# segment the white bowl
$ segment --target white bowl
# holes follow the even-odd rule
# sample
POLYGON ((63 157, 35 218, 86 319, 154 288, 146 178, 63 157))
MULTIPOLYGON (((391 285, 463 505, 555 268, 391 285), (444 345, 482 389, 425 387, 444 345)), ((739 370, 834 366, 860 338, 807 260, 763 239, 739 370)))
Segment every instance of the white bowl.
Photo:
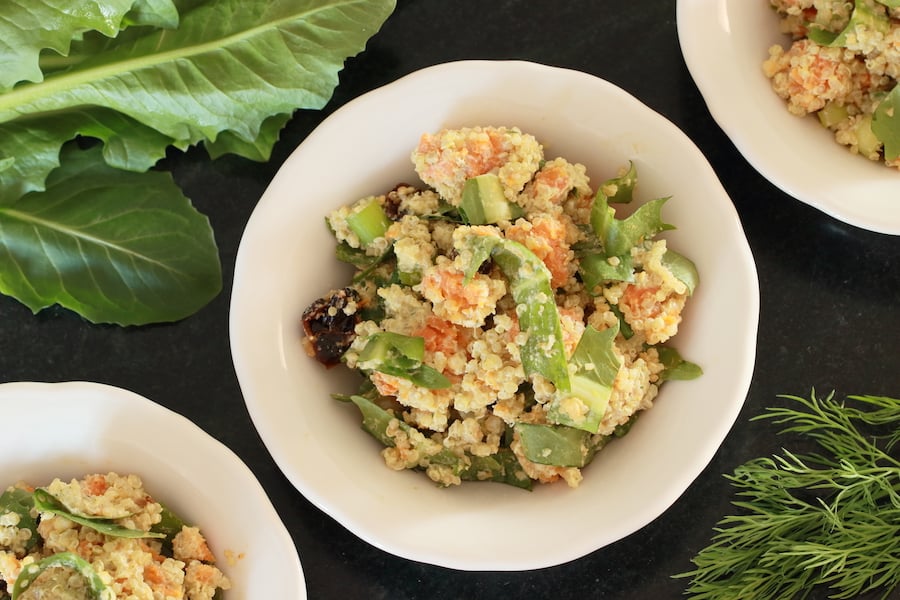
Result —
POLYGON ((900 171, 852 154, 849 149, 836 143, 831 132, 822 127, 815 116, 800 118, 789 113, 784 102, 774 92, 761 67, 772 44, 788 45, 789 38, 779 32, 777 15, 766 0, 677 0, 678 36, 687 66, 715 120, 750 164, 772 183, 791 196, 851 225, 882 233, 900 235, 900 171))
POLYGON ((0 444, 0 489, 19 481, 43 486, 57 477, 67 479, 97 472, 133 473, 140 476, 148 492, 187 522, 201 528, 218 560, 217 564, 233 582, 225 597, 229 600, 250 600, 266 597, 305 600, 306 588, 296 548, 269 499, 249 469, 233 452, 182 416, 132 392, 102 384, 83 382, 49 383, 16 382, 0 385, 0 413, 6 426, 0 444), (238 556, 231 565, 224 555, 227 550, 238 556))
POLYGON ((630 534, 658 516, 680 496, 710 460, 736 418, 746 396, 753 368, 758 317, 758 283, 752 256, 733 206, 700 151, 672 124, 615 86, 584 73, 522 62, 463 61, 427 68, 348 103, 326 119, 285 162, 251 215, 238 251, 230 321, 233 360, 248 409, 275 462, 303 495, 359 537, 384 550, 409 559, 464 570, 521 570, 545 567, 575 559, 630 534), (701 364, 706 374, 697 381, 666 383, 656 403, 626 437, 608 446, 586 470, 581 487, 541 486, 531 493, 497 483, 467 483, 451 489, 436 488, 421 472, 392 472, 383 463, 377 442, 361 430, 357 409, 329 398, 331 392, 352 392, 357 382, 343 367, 327 370, 306 355, 301 346, 300 314, 310 302, 348 281, 351 272, 333 258, 334 242, 323 221, 327 212, 340 205, 416 179, 409 156, 422 133, 466 125, 515 125, 544 142, 546 156, 560 156, 585 164, 597 183, 634 159, 638 169, 640 200, 672 195, 664 210, 665 219, 680 227, 667 235, 671 245, 696 260, 702 282, 687 311, 677 345, 685 356, 701 364))

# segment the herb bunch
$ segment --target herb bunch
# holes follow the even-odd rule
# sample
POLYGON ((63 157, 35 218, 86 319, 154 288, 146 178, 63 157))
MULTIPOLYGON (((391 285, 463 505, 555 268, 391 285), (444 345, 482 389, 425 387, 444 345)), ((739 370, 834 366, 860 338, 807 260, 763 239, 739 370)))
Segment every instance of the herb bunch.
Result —
POLYGON ((851 598, 867 592, 880 593, 885 599, 900 586, 900 410, 899 399, 875 396, 850 396, 844 401, 836 401, 833 393, 820 400, 813 391, 809 399, 793 396, 781 396, 799 405, 768 409, 756 419, 769 419, 782 426, 781 434, 796 434, 812 446, 810 452, 796 453, 785 450, 779 455, 751 460, 726 476, 736 488, 738 514, 724 517, 717 525, 711 544, 692 559, 696 569, 675 576, 692 580, 686 592, 695 599, 715 600, 722 599, 760 600, 804 598, 815 588, 828 588, 832 598, 851 598))

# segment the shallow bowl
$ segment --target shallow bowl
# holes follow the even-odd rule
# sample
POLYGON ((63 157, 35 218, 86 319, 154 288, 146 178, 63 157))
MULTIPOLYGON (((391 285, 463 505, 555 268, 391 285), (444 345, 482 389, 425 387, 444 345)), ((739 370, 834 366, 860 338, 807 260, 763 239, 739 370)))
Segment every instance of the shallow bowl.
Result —
POLYGON ((280 169, 250 217, 238 252, 230 318, 232 356, 248 410, 271 454, 290 481, 309 500, 365 541, 407 559, 463 570, 528 570, 562 563, 592 552, 643 527, 673 504, 708 463, 733 424, 746 396, 754 363, 759 301, 755 266, 735 209, 704 157, 679 129, 619 88, 585 73, 516 61, 464 61, 429 67, 356 99, 333 113, 301 144, 280 169), (357 382, 342 367, 328 370, 307 356, 301 345, 301 312, 315 299, 347 283, 351 272, 333 257, 334 241, 323 221, 326 214, 338 206, 416 179, 409 156, 422 133, 467 125, 515 125, 544 143, 545 154, 583 163, 596 182, 613 176, 632 159, 639 170, 639 200, 671 195, 663 215, 679 229, 666 233, 670 246, 695 259, 702 281, 686 314, 677 345, 685 356, 701 364, 706 374, 694 381, 666 383, 655 405, 624 438, 609 445, 586 470, 580 488, 549 484, 528 492, 496 483, 468 483, 452 488, 438 488, 419 472, 393 472, 384 465, 377 442, 362 431, 356 407, 331 400, 330 392, 352 392, 357 382))
POLYGON ((249 600, 264 598, 307 599, 303 573, 295 546, 266 493, 246 465, 234 453, 183 416, 130 391, 106 385, 87 382, 44 383, 20 382, 0 384, 0 412, 6 425, 0 448, 0 487, 5 488, 21 480, 36 486, 47 485, 55 478, 67 480, 91 473, 139 474, 147 491, 188 523, 199 527, 217 558, 217 565, 229 578, 233 587, 225 593, 226 600, 249 600))
POLYGON ((774 92, 762 69, 770 46, 776 43, 788 48, 789 37, 780 33, 777 16, 767 0, 677 0, 677 27, 680 44, 687 66, 714 119, 746 159, 758 172, 783 191, 837 219, 860 228, 900 236, 900 171, 851 153, 848 148, 835 142, 832 133, 820 125, 816 116, 798 117, 789 113, 784 102, 774 92))

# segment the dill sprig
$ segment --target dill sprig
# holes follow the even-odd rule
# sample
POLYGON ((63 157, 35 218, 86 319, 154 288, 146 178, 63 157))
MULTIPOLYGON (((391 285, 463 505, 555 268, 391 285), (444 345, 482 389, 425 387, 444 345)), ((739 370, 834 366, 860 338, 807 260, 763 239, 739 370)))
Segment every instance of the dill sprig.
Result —
POLYGON ((783 450, 781 455, 750 460, 725 477, 736 487, 738 514, 724 517, 714 529, 713 541, 692 560, 696 569, 674 576, 692 579, 685 593, 698 600, 762 600, 806 598, 813 588, 828 588, 833 599, 853 598, 865 592, 882 593, 885 599, 900 585, 900 455, 900 399, 875 396, 850 396, 844 401, 835 401, 833 393, 820 400, 813 391, 809 399, 793 396, 780 396, 799 404, 770 409, 753 420, 770 419, 783 427, 780 434, 794 434, 813 451, 800 453, 783 450))

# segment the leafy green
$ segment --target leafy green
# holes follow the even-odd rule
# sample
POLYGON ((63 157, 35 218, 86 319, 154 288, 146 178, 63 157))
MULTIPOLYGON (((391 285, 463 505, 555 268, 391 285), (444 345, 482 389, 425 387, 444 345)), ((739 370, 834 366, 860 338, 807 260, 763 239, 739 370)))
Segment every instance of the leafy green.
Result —
MULTIPOLYGON (((52 173, 75 155, 61 152, 66 143, 80 136, 97 139, 103 151, 89 154, 91 161, 138 173, 148 172, 171 147, 179 151, 202 143, 213 158, 229 152, 252 160, 267 160, 280 131, 297 108, 320 109, 330 98, 345 58, 361 51, 394 8, 395 0, 183 0, 91 0, 74 4, 57 0, 38 3, 13 0, 5 5, 0 31, 0 206, 12 210, 0 213, 0 229, 7 228, 25 193, 45 191, 52 173)), ((181 283, 133 287, 144 310, 133 322, 99 292, 68 306, 94 321, 133 324, 171 320, 177 311, 157 310, 168 302, 180 303, 181 283), (114 314, 106 312, 111 304, 117 308, 114 314)), ((17 254, 30 265, 30 272, 56 273, 61 288, 87 288, 98 271, 71 259, 61 271, 36 238, 17 248, 17 254)), ((43 285, 29 280, 19 263, 0 262, 0 280, 24 280, 13 289, 2 290, 34 308, 35 292, 19 290, 43 285)), ((119 180, 108 179, 103 201, 82 197, 85 214, 96 211, 99 219, 107 207, 99 205, 117 194, 124 208, 131 202, 132 182, 119 189, 119 180)), ((154 237, 168 235, 180 219, 147 223, 154 237)), ((203 280, 217 279, 216 288, 221 288, 221 269, 216 255, 216 264, 204 263, 203 280)), ((194 234, 192 223, 175 230, 176 239, 187 240, 194 234)), ((175 254, 188 254, 194 248, 176 240, 175 254)), ((205 235, 204 256, 216 251, 215 242, 205 235)), ((155 173, 147 173, 146 188, 161 183, 155 173)), ((140 279, 141 273, 119 274, 122 279, 140 279)), ((67 173, 74 182, 74 168, 67 173)))
POLYGON ((883 10, 878 10, 875 5, 875 1, 884 2, 880 0, 856 0, 848 23, 839 33, 826 30, 815 24, 809 24, 807 37, 818 44, 831 47, 845 47, 849 35, 856 35, 858 29, 874 31, 886 34, 890 31, 890 20, 883 10))
POLYGON ((20 529, 29 529, 32 533, 30 539, 25 542, 25 546, 26 550, 31 550, 36 544, 38 539, 37 528, 37 521, 31 514, 31 510, 34 505, 32 492, 15 486, 8 488, 0 497, 0 516, 12 512, 19 516, 19 521, 16 526, 20 529))
POLYGON ((680 354, 675 348, 667 346, 656 346, 660 361, 664 368, 660 376, 661 381, 672 380, 689 380, 697 378, 702 375, 702 368, 698 365, 682 358, 680 354))
MULTIPOLYGON (((476 481, 491 481, 503 483, 530 490, 532 486, 532 480, 525 474, 513 453, 507 448, 501 448, 496 454, 486 457, 479 457, 466 453, 461 455, 445 448, 427 457, 430 463, 448 466, 463 480, 476 481)), ((362 428, 385 446, 392 448, 396 442, 387 432, 389 425, 396 417, 370 399, 359 395, 351 395, 350 399, 362 413, 362 428)), ((399 430, 409 433, 414 429, 400 419, 398 423, 399 430)), ((415 438, 410 439, 415 444, 415 438)))
POLYGON ((721 519, 711 544, 693 559, 696 569, 675 576, 692 580, 687 592, 694 598, 711 600, 740 598, 744 600, 805 598, 813 587, 829 588, 831 598, 852 598, 866 592, 880 592, 885 599, 900 586, 900 461, 896 452, 900 439, 900 399, 878 396, 851 396, 840 402, 832 394, 820 400, 813 391, 810 398, 782 396, 795 405, 769 409, 756 419, 769 419, 784 427, 781 432, 795 434, 816 450, 800 454, 784 450, 781 455, 755 459, 737 468, 728 478, 737 489, 739 513, 721 519))
POLYGON ((67 597, 76 598, 75 593, 67 593, 68 588, 65 583, 70 575, 74 573, 82 576, 86 582, 92 600, 114 600, 116 596, 94 569, 90 563, 76 554, 69 552, 61 552, 44 558, 37 562, 24 567, 16 579, 11 592, 11 599, 15 600, 28 590, 34 586, 33 592, 28 597, 39 598, 55 598, 62 600, 67 597), (60 569, 64 571, 59 574, 54 573, 60 569), (47 576, 46 582, 42 576, 47 576))
POLYGON ((686 285, 688 295, 692 295, 699 282, 699 274, 695 264, 688 258, 672 250, 667 249, 662 258, 662 263, 672 274, 677 279, 686 285))
POLYGON ((609 179, 602 183, 597 192, 603 195, 607 203, 630 203, 633 198, 634 190, 637 184, 637 169, 633 162, 629 160, 629 168, 620 176, 609 179))
POLYGON ((108 519, 80 515, 73 512, 51 494, 42 488, 37 488, 34 492, 33 498, 35 508, 40 512, 52 513, 66 518, 78 524, 88 527, 108 536, 127 538, 166 538, 166 533, 151 531, 146 531, 124 527, 108 519))
POLYGON ((0 292, 16 297, 35 312, 55 303, 77 311, 91 320, 127 324, 142 324, 160 320, 178 320, 199 309, 221 290, 221 277, 212 232, 207 218, 195 210, 166 172, 139 174, 110 168, 99 157, 99 147, 84 151, 67 147, 63 166, 52 173, 46 191, 29 193, 13 204, 0 207, 0 292))
POLYGON ((621 367, 621 361, 614 351, 615 339, 619 332, 618 326, 599 331, 592 326, 587 326, 570 360, 570 370, 571 392, 559 394, 548 406, 548 418, 551 422, 596 433, 609 401, 614 381, 621 367), (575 396, 588 410, 586 414, 574 418, 564 407, 570 396, 575 396))
POLYGON ((879 104, 874 113, 871 125, 873 133, 883 144, 885 160, 894 160, 900 156, 900 83, 893 88, 893 89, 879 104))
MULTIPOLYGON (((620 177, 609 179, 600 185, 594 198, 591 211, 590 224, 595 243, 579 253, 579 272, 589 293, 593 293, 597 285, 607 281, 633 281, 634 271, 631 249, 643 241, 651 238, 662 231, 674 229, 672 225, 664 222, 661 217, 661 208, 669 198, 654 199, 642 205, 625 219, 617 219, 615 210, 609 202, 626 203, 631 202, 638 179, 636 166, 631 162, 626 173, 620 177)), ((696 269, 688 259, 673 252, 668 260, 679 270, 672 273, 692 288, 696 280, 696 269)))
POLYGON ((606 437, 593 436, 585 430, 561 425, 548 425, 524 423, 520 422, 515 425, 515 430, 519 435, 524 456, 534 463, 566 467, 584 467, 591 461, 598 450, 605 444, 606 437))
POLYGON ((37 3, 26 0, 10 0, 3 4, 3 17, 0 21, 0 55, 2 59, 0 71, 0 92, 9 90, 17 83, 23 81, 39 82, 44 78, 39 65, 39 54, 47 48, 61 55, 67 55, 72 39, 78 39, 85 31, 96 30, 110 37, 115 36, 121 28, 123 18, 131 10, 134 0, 85 0, 75 3, 64 0, 50 1, 37 3))
POLYGON ((464 245, 471 258, 466 268, 466 278, 471 277, 489 256, 500 268, 509 283, 509 290, 515 303, 520 326, 528 335, 520 350, 523 367, 527 375, 538 374, 550 380, 558 390, 566 391, 570 389, 569 376, 558 309, 556 304, 549 271, 541 259, 522 244, 505 238, 475 234, 467 236, 464 245))
POLYGON ((416 385, 431 389, 441 389, 450 387, 451 383, 445 376, 432 367, 424 363, 424 338, 404 335, 392 332, 377 332, 369 337, 364 348, 359 354, 358 365, 360 369, 376 371, 409 380, 416 385))

